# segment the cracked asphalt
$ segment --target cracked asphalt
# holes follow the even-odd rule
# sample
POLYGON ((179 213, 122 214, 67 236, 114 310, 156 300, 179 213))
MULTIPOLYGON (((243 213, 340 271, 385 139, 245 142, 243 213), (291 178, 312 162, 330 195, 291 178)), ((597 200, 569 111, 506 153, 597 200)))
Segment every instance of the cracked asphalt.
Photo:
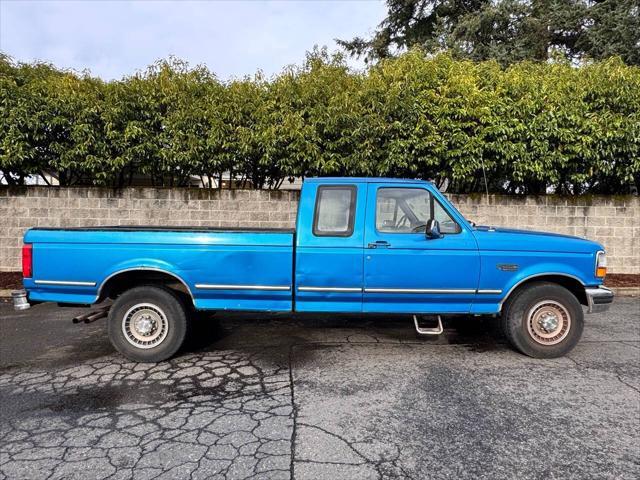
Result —
POLYGON ((491 321, 471 317, 447 319, 443 336, 430 339, 417 338, 408 317, 391 318, 258 316, 225 314, 198 320, 188 346, 176 359, 158 364, 134 364, 114 352, 106 337, 104 319, 88 325, 72 325, 70 319, 83 310, 43 304, 24 312, 14 312, 8 303, 0 303, 0 479, 202 479, 206 478, 253 479, 488 478, 492 479, 601 478, 640 478, 640 299, 619 298, 608 313, 588 316, 583 340, 568 358, 535 361, 509 349, 491 321))

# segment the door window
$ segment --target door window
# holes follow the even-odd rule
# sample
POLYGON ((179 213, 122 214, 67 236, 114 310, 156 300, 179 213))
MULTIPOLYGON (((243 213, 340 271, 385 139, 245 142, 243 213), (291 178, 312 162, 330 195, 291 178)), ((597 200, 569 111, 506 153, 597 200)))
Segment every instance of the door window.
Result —
POLYGON ((376 229, 381 232, 390 233, 415 233, 424 232, 428 220, 434 218, 439 222, 441 233, 446 234, 457 233, 461 231, 459 226, 437 200, 427 190, 420 188, 382 188, 377 191, 376 206, 376 229))
POLYGON ((335 236, 348 237, 353 234, 355 212, 356 194, 356 190, 355 186, 320 186, 318 189, 314 215, 313 234, 317 236, 335 236))

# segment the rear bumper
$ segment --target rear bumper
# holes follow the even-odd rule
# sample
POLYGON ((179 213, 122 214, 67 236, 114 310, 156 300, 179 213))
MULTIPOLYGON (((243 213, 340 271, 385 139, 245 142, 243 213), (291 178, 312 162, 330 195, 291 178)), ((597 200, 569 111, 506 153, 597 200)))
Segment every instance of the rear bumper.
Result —
POLYGON ((600 286, 601 287, 590 288, 586 288, 585 291, 587 297, 588 307, 587 313, 598 313, 607 311, 614 299, 614 293, 608 288, 600 286))

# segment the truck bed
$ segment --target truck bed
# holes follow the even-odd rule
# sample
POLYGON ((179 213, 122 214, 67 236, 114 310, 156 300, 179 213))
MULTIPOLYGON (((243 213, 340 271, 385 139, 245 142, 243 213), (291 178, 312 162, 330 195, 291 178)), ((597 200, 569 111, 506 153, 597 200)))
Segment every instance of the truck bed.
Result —
POLYGON ((105 284, 118 275, 137 270, 153 270, 166 273, 176 278, 191 292, 196 308, 217 309, 262 310, 289 311, 292 306, 292 277, 294 230, 286 229, 106 226, 102 227, 58 228, 33 228, 26 233, 25 242, 33 245, 33 277, 25 280, 25 285, 30 291, 30 299, 37 301, 66 301, 76 303, 91 303, 97 300, 105 284))

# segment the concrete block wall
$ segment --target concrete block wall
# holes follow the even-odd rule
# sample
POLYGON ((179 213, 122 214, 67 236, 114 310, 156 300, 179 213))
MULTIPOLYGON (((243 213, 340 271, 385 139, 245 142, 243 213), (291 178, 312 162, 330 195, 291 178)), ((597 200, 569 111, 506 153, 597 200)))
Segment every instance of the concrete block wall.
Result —
POLYGON ((110 225, 154 225, 163 226, 260 227, 293 228, 295 224, 299 191, 228 190, 129 188, 118 190, 95 188, 18 187, 0 186, 0 271, 21 271, 21 248, 24 232, 31 227, 69 227, 110 225))
POLYGON ((640 273, 640 196, 557 196, 553 195, 520 197, 492 195, 488 197, 481 195, 448 195, 449 198, 465 217, 480 225, 506 226, 514 228, 552 232, 582 237, 597 241, 605 246, 607 252, 608 270, 613 273, 640 273))
MULTIPOLYGON (((128 188, 121 190, 95 188, 13 187, 0 186, 0 271, 20 271, 20 249, 24 232, 31 227, 60 227, 114 225, 210 226, 221 227, 294 227, 299 191, 278 191, 128 188)), ((610 197, 606 196, 560 197, 554 196, 522 197, 468 195, 449 195, 452 201, 466 217, 480 224, 542 230, 586 237, 603 243, 607 250, 610 271, 616 273, 640 273, 640 198, 631 196, 610 197)))

